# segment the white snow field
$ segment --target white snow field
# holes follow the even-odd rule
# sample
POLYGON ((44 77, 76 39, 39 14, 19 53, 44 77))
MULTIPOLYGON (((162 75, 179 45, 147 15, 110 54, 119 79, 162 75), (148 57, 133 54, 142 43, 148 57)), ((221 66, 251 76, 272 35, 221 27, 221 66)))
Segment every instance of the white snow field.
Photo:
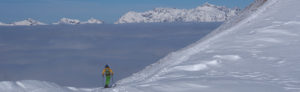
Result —
POLYGON ((156 63, 153 64, 147 67, 143 70, 129 77, 117 82, 117 86, 114 88, 105 89, 99 88, 86 88, 86 89, 70 87, 62 87, 52 83, 35 81, 1 82, 0 87, 0 92, 300 92, 300 49, 299 51, 300 43, 300 15, 299 0, 257 0, 239 16, 234 19, 227 22, 208 36, 189 46, 176 52, 170 54, 156 63))

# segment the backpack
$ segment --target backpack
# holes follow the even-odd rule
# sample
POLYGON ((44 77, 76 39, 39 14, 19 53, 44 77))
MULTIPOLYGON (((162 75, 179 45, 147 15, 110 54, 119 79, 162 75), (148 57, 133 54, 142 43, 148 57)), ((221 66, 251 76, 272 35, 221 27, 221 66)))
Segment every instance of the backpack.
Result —
POLYGON ((110 76, 111 74, 110 69, 108 68, 105 69, 105 74, 106 76, 110 76))

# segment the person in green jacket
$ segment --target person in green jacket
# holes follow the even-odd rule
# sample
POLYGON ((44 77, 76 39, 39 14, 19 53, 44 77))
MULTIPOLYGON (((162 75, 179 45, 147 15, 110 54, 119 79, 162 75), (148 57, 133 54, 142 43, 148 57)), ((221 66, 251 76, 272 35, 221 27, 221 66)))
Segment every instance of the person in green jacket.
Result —
POLYGON ((102 72, 102 76, 105 77, 105 84, 104 88, 108 88, 109 86, 114 73, 113 72, 111 68, 106 64, 105 67, 102 72))

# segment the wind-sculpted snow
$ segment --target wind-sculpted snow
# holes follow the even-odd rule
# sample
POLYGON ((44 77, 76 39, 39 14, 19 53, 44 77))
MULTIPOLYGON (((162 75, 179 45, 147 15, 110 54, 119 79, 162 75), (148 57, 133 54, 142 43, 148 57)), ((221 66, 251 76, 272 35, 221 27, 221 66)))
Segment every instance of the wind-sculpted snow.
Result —
POLYGON ((185 9, 165 8, 156 8, 153 10, 148 11, 139 13, 140 12, 135 12, 131 11, 122 16, 116 23, 116 24, 129 23, 144 23, 163 22, 222 22, 227 20, 232 17, 237 15, 239 11, 239 9, 230 9, 225 7, 217 6, 210 4, 207 3, 203 5, 193 9, 185 9))

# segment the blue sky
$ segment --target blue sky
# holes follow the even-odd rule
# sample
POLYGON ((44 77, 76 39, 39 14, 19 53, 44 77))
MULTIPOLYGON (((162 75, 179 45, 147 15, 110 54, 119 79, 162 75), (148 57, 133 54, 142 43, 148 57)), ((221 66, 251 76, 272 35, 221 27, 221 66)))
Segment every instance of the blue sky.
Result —
POLYGON ((0 0, 0 21, 7 23, 15 21, 23 20, 27 18, 32 18, 43 22, 50 23, 58 21, 60 18, 65 17, 79 19, 82 21, 86 20, 92 17, 103 20, 108 23, 112 23, 116 21, 121 16, 125 13, 129 11, 143 11, 150 10, 156 7, 162 7, 183 8, 187 8, 187 9, 196 7, 203 4, 203 3, 207 2, 218 5, 226 6, 231 8, 236 7, 243 8, 253 2, 253 0, 0 0))

